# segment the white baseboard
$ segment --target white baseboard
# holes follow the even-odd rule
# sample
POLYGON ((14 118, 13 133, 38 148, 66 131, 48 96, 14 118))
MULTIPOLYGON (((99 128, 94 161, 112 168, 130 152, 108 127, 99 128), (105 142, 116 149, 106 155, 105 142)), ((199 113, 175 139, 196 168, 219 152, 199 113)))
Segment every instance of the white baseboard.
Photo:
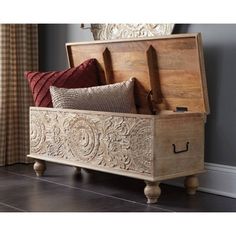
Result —
MULTIPOLYGON (((206 172, 198 175, 199 179, 200 186, 199 186, 198 190, 204 192, 220 195, 229 197, 236 198, 236 167, 225 165, 210 163, 205 163, 205 166, 206 172)), ((170 184, 175 186, 184 187, 183 182, 183 178, 177 178, 179 179, 165 181, 164 183, 170 184)))

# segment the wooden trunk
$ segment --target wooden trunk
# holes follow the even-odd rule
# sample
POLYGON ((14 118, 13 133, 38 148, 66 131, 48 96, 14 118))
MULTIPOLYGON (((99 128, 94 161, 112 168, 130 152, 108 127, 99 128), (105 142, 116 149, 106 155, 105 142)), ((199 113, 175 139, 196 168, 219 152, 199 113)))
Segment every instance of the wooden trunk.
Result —
POLYGON ((101 76, 105 83, 113 83, 123 81, 135 76, 137 80, 134 93, 139 114, 131 114, 48 108, 41 108, 31 107, 30 112, 30 152, 29 157, 36 159, 35 170, 38 176, 42 175, 45 168, 45 161, 48 161, 112 173, 136 178, 144 180, 147 184, 144 191, 149 203, 156 202, 161 192, 159 185, 160 181, 177 177, 186 176, 185 185, 189 194, 194 194, 199 184, 195 175, 204 171, 204 125, 209 109, 201 40, 200 34, 185 34, 164 37, 128 40, 66 44, 70 66, 75 66, 89 58, 96 58, 99 63, 101 76), (184 108, 185 112, 179 112, 178 107, 184 108))

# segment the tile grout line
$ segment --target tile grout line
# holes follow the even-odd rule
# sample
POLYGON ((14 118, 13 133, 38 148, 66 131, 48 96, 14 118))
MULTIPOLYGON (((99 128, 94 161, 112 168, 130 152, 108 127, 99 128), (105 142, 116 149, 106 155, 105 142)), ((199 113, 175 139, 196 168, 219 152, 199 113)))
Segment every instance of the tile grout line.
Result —
MULTIPOLYGON (((25 174, 21 174, 11 171, 7 170, 4 170, 2 171, 7 172, 18 176, 22 176, 28 178, 43 182, 47 182, 53 184, 59 185, 60 186, 67 187, 72 189, 76 189, 87 192, 102 196, 107 197, 124 201, 144 206, 148 205, 146 204, 134 201, 126 199, 113 196, 97 192, 90 190, 77 187, 76 187, 69 185, 56 182, 48 180, 44 178, 40 178, 26 175, 25 174)), ((151 208, 163 210, 167 212, 176 212, 174 211, 157 206, 153 206, 149 205, 148 206, 149 207, 151 208)))
POLYGON ((0 205, 2 205, 10 208, 21 212, 25 212, 25 210, 18 208, 8 204, 1 202, 0 201, 0 205))

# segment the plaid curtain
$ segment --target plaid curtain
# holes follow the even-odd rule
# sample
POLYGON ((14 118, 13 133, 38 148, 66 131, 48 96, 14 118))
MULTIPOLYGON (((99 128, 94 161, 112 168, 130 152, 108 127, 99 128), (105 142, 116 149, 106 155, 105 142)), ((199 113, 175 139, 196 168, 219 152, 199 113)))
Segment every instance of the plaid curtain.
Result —
POLYGON ((26 24, 2 24, 0 27, 0 164, 1 166, 9 164, 20 163, 27 163, 31 161, 26 156, 29 152, 29 108, 33 103, 32 96, 30 92, 28 84, 24 76, 24 71, 29 70, 38 70, 38 32, 37 25, 26 24))

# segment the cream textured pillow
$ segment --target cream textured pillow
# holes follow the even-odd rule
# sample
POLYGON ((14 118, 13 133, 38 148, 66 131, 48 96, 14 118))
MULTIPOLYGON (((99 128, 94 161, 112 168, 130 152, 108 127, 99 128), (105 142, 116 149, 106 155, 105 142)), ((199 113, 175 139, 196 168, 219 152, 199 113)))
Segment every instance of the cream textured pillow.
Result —
POLYGON ((134 77, 124 82, 106 85, 86 88, 70 89, 63 88, 59 88, 52 86, 50 87, 50 91, 54 108, 75 109, 85 110, 102 111, 110 112, 131 113, 136 113, 136 107, 135 107, 133 91, 134 89, 134 77))

